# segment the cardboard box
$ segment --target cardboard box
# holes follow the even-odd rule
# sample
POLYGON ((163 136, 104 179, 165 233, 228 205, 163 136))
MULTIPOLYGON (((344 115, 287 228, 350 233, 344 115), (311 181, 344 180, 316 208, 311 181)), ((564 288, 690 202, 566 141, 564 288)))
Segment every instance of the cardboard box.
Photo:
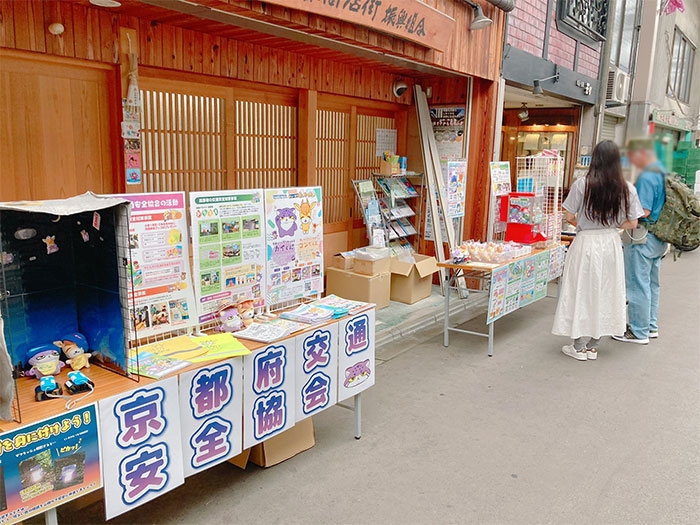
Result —
POLYGON ((310 417, 296 423, 293 427, 258 444, 244 451, 240 454, 227 461, 245 470, 248 461, 263 467, 271 467, 315 446, 315 435, 313 421, 310 417))
POLYGON ((333 256, 331 263, 331 267, 346 270, 352 270, 354 266, 355 260, 354 256, 350 254, 353 252, 342 252, 333 256))
POLYGON ((389 162, 381 159, 380 164, 380 174, 385 175, 397 175, 399 172, 399 166, 398 162, 394 163, 389 162))
POLYGON ((379 309, 389 306, 390 300, 391 274, 389 272, 371 276, 365 275, 335 268, 328 268, 326 272, 327 281, 326 286, 326 294, 334 294, 347 299, 373 303, 376 304, 376 308, 379 309))
POLYGON ((432 275, 438 271, 437 262, 434 257, 414 254, 415 263, 402 261, 397 258, 392 258, 391 271, 391 289, 390 296, 391 300, 408 304, 412 304, 430 296, 432 292, 432 275))
POLYGON ((391 257, 386 257, 380 259, 370 260, 355 258, 353 271, 356 273, 371 276, 387 273, 391 271, 391 257))

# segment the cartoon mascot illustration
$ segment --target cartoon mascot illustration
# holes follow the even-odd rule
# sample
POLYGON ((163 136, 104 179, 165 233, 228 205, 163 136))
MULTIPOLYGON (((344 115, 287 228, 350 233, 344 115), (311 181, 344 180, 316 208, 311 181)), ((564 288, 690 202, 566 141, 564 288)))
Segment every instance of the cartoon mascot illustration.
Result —
POLYGON ((299 206, 296 202, 294 205, 298 212, 300 217, 301 229, 304 234, 308 234, 312 223, 312 209, 316 206, 317 202, 310 203, 308 199, 304 199, 299 206))

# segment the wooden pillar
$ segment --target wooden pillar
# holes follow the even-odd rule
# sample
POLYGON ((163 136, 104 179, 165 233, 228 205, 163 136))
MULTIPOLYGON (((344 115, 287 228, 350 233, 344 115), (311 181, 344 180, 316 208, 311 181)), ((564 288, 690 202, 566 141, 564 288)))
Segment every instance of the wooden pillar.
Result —
POLYGON ((300 90, 299 94, 298 109, 298 174, 297 181, 299 186, 312 186, 317 185, 316 166, 316 120, 318 100, 318 95, 317 91, 309 90, 300 90))
POLYGON ((490 186, 489 163, 493 160, 494 140, 500 140, 500 136, 496 138, 492 135, 495 127, 498 82, 490 81, 475 77, 473 83, 472 107, 470 141, 467 153, 469 160, 467 197, 466 208, 467 212, 464 223, 464 239, 474 239, 485 240, 488 226, 490 186))

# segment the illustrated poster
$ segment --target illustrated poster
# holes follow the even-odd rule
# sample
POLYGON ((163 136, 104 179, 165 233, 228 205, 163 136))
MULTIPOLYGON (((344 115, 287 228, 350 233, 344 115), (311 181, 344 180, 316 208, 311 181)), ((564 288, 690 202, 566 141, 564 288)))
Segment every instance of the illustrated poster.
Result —
POLYGON ((239 357, 184 373, 179 376, 182 447, 184 455, 184 473, 186 477, 214 466, 240 453, 242 449, 242 402, 243 396, 242 383, 243 359, 239 357))
POLYGON ((467 179, 467 162, 463 160, 458 161, 449 161, 447 164, 447 172, 446 183, 448 206, 448 217, 453 218, 463 217, 465 213, 466 187, 467 179))
POLYGON ((212 192, 190 192, 190 206, 194 259, 194 277, 198 306, 198 319, 200 323, 212 321, 218 310, 224 303, 252 299, 256 308, 264 305, 263 287, 265 282, 265 240, 263 234, 264 209, 262 199, 262 190, 228 190, 212 192))
POLYGON ((320 187, 307 187, 305 188, 285 188, 265 190, 267 255, 267 304, 271 305, 319 294, 323 291, 323 226, 322 191, 320 187))
POLYGON ((166 193, 123 194, 119 196, 132 202, 129 229, 129 244, 131 257, 128 267, 133 286, 129 292, 131 321, 130 336, 133 340, 195 325, 195 314, 191 309, 195 305, 190 272, 185 196, 183 192, 166 193))
POLYGON ((522 262, 523 264, 523 272, 520 290, 519 308, 525 306, 535 301, 536 274, 537 258, 536 256, 526 257, 522 262))
POLYGON ((99 405, 101 428, 104 438, 102 442, 102 461, 105 491, 105 511, 107 520, 146 503, 184 483, 178 390, 178 377, 170 377, 144 387, 122 393, 100 401, 99 405))
POLYGON ((506 195, 511 192, 510 162, 490 162, 490 168, 492 192, 494 196, 501 196, 506 195))
POLYGON ((430 107, 430 116, 438 152, 441 161, 454 160, 464 158, 465 116, 466 112, 464 107, 455 107, 447 106, 445 107, 430 107))
POLYGON ((341 319, 338 324, 338 402, 343 401, 371 387, 375 382, 375 309, 373 308, 357 315, 341 319))
POLYGON ((505 300, 505 296, 508 279, 508 265, 494 269, 492 272, 489 303, 488 310, 488 323, 492 322, 503 315, 505 300))
POLYGON ((508 265, 508 280, 506 286, 503 315, 506 315, 518 309, 520 305, 520 292, 523 276, 524 267, 523 260, 519 260, 513 262, 508 265))
POLYGON ((296 383, 296 420, 299 421, 336 404, 338 391, 338 323, 334 323, 297 336, 296 383))
POLYGON ((92 404, 0 435, 0 523, 17 523, 30 517, 85 495, 102 487, 100 464, 99 424, 95 405, 92 404))
POLYGON ((536 274, 534 300, 537 301, 547 296, 547 287, 549 280, 549 262, 550 256, 549 252, 544 252, 536 255, 536 274))

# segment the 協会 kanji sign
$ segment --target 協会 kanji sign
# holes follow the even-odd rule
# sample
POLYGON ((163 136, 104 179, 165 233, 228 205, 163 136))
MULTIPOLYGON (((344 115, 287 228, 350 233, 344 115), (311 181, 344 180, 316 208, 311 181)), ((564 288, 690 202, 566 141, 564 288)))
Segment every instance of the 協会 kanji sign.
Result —
POLYGON ((446 49, 454 30, 455 20, 447 15, 417 0, 265 0, 269 3, 355 23, 442 51, 446 49))

